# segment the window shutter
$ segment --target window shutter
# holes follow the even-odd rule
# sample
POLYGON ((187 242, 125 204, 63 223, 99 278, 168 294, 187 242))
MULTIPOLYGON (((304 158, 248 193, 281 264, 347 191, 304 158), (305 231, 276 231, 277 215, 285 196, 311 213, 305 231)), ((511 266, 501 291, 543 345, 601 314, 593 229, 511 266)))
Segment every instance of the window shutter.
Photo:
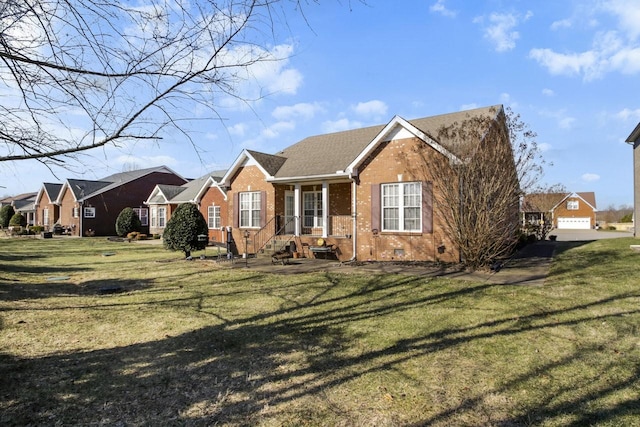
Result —
POLYGON ((239 229, 239 192, 238 194, 237 192, 233 194, 233 227, 237 229, 238 227, 239 229))
POLYGON ((266 220, 267 208, 266 210, 267 202, 267 192, 265 191, 261 191, 260 194, 261 203, 260 220, 260 226, 261 228, 265 226, 266 224, 266 220))
POLYGON ((422 182, 422 233, 433 233, 433 191, 432 182, 422 182))
POLYGON ((371 229, 381 231, 380 223, 381 217, 380 191, 380 184, 371 184, 371 229))

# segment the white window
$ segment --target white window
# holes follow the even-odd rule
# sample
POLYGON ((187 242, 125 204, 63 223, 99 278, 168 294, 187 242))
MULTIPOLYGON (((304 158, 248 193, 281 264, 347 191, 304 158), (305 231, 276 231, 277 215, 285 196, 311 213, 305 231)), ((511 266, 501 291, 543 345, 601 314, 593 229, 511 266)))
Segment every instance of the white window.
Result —
POLYGON ((209 206, 208 209, 208 228, 211 229, 219 229, 221 226, 220 210, 220 206, 209 206))
POLYGON ((95 209, 95 207, 86 207, 84 208, 84 212, 83 214, 85 218, 95 218, 96 214, 95 209))
POLYGON ((567 210, 578 210, 579 208, 579 201, 577 200, 570 200, 568 201, 567 202, 567 210))
POLYGON ((48 208, 44 208, 43 211, 43 224, 44 226, 48 226, 49 224, 49 210, 48 208))
POLYGON ((261 192, 245 192, 239 194, 239 203, 240 227, 245 228, 251 227, 256 228, 260 228, 261 200, 261 192))
POLYGON ((383 231, 422 231, 422 207, 421 185, 418 181, 409 183, 385 184, 381 185, 382 195, 382 227, 383 231))
POLYGON ((142 226, 147 226, 148 224, 148 209, 146 208, 133 208, 133 210, 137 215, 140 220, 142 226))
POLYGON ((79 207, 74 207, 72 213, 72 217, 77 218, 79 217, 79 207))
POLYGON ((313 227, 318 228, 323 226, 323 216, 322 195, 322 191, 315 191, 313 192, 307 192, 303 193, 303 213, 304 217, 303 221, 304 227, 313 227))
POLYGON ((157 226, 160 228, 164 228, 166 224, 166 208, 164 207, 158 207, 158 217, 157 226))

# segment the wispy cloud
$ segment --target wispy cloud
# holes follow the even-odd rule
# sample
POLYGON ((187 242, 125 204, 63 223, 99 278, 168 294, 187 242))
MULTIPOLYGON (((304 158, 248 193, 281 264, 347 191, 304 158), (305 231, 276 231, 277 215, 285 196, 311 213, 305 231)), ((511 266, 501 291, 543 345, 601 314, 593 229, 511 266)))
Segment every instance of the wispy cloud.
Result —
POLYGON ((367 102, 361 102, 356 105, 352 108, 354 112, 358 115, 362 117, 371 118, 376 118, 387 115, 388 107, 383 101, 377 100, 372 100, 367 102))
POLYGON ((520 34, 515 29, 519 24, 526 21, 533 15, 529 10, 524 16, 514 13, 499 13, 495 12, 486 17, 482 16, 474 18, 473 22, 483 26, 484 38, 491 42, 497 52, 505 52, 516 48, 516 41, 520 38, 520 34))
POLYGON ((582 180, 586 182, 592 182, 600 180, 600 175, 593 173, 586 173, 581 176, 582 180))
POLYGON ((325 108, 319 103, 298 103, 291 106, 280 106, 275 108, 272 113, 273 117, 279 120, 286 120, 300 118, 307 120, 314 118, 316 114, 324 112, 325 108))
MULTIPOLYGON (((595 9, 590 13, 611 16, 616 20, 615 28, 602 28, 599 20, 591 17, 588 22, 597 23, 601 28, 593 34, 590 49, 581 51, 567 52, 562 52, 549 48, 535 48, 530 50, 529 57, 537 62, 552 75, 580 76, 586 81, 601 78, 608 73, 617 72, 622 74, 633 75, 640 73, 640 26, 636 23, 640 22, 640 8, 637 0, 597 0, 595 9)), ((551 29, 557 29, 573 25, 569 19, 553 22, 551 29)))
POLYGON ((622 110, 615 114, 615 117, 623 121, 634 120, 640 120, 640 109, 636 109, 634 110, 626 108, 622 110))
POLYGON ((323 131, 327 133, 337 132, 347 130, 354 129, 362 127, 362 123, 357 121, 352 121, 346 118, 342 118, 334 121, 327 121, 323 122, 322 127, 323 131))
POLYGON ((544 96, 551 97, 555 96, 555 92, 551 89, 545 88, 542 91, 542 93, 544 96))
POLYGON ((438 1, 429 7, 431 8, 429 8, 431 12, 438 13, 444 16, 449 17, 454 17, 457 15, 457 11, 453 10, 447 8, 445 4, 446 0, 436 0, 438 1))

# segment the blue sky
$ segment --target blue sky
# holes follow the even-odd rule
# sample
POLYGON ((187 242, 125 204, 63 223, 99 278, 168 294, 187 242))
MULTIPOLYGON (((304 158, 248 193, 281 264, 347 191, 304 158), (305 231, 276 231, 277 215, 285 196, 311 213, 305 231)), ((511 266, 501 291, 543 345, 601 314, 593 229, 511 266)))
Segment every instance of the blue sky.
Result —
POLYGON ((298 18, 290 18, 288 29, 280 28, 270 49, 287 60, 260 65, 251 71, 251 80, 237 88, 241 94, 258 99, 248 105, 221 98, 216 109, 223 120, 207 120, 207 115, 186 124, 197 149, 178 132, 166 133, 162 142, 126 144, 89 153, 83 160, 87 168, 51 171, 34 161, 0 165, 0 194, 7 195, 39 190, 42 182, 60 182, 67 178, 97 179, 135 165, 142 168, 164 164, 190 179, 229 166, 244 148, 273 153, 308 136, 388 122, 395 114, 409 119, 497 104, 511 107, 534 130, 546 161, 554 165, 546 167, 545 183, 562 183, 570 192, 595 191, 598 208, 632 203, 632 149, 623 142, 640 120, 640 0, 549 0, 529 1, 405 0, 401 2, 384 0, 341 0, 308 5, 305 11, 308 24, 298 18))

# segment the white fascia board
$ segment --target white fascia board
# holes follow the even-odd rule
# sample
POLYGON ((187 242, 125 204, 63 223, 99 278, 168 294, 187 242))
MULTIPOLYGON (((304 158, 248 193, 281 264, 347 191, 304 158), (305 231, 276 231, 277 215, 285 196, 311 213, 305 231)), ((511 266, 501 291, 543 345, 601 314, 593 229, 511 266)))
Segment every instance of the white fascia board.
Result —
POLYGON ((337 178, 350 178, 350 174, 347 172, 341 172, 339 173, 324 175, 300 176, 283 177, 279 178, 272 177, 267 179, 267 182, 277 183, 290 182, 301 182, 310 181, 329 180, 337 178))
POLYGON ((225 201, 227 200, 227 194, 220 187, 213 177, 209 176, 195 197, 193 202, 199 204, 202 198, 206 192, 209 188, 217 188, 221 192, 223 196, 225 201))
MULTIPOLYGON (((147 199, 143 203, 143 204, 148 205, 150 205, 150 200, 158 194, 162 195, 162 196, 165 200, 165 205, 167 200, 166 196, 161 190, 157 184, 152 191, 147 199)), ((163 204, 161 203, 152 203, 155 204, 163 204)))
POLYGON ((640 121, 637 126, 634 129, 626 140, 625 142, 632 145, 636 142, 640 140, 640 121))
POLYGON ((54 203, 59 206, 62 202, 62 198, 65 192, 65 190, 71 191, 71 193, 75 202, 79 202, 79 201, 76 197, 74 192, 70 189, 69 181, 65 180, 56 200, 54 203))
POLYGON ((346 170, 353 174, 361 163, 384 141, 386 136, 397 126, 401 126, 402 127, 426 143, 452 161, 457 163, 462 161, 446 149, 440 144, 435 141, 426 134, 418 129, 409 122, 401 117, 396 115, 378 134, 356 158, 352 163, 347 166, 346 170))
POLYGON ((597 209, 588 202, 582 197, 578 194, 574 192, 570 193, 569 193, 555 205, 552 209, 553 211, 569 198, 577 198, 581 200, 590 207, 595 212, 597 212, 597 209))
POLYGON ((255 159, 245 148, 237 158, 232 165, 227 171, 218 185, 224 186, 228 186, 231 178, 241 166, 245 165, 245 164, 257 166, 263 174, 267 179, 273 178, 255 159))

